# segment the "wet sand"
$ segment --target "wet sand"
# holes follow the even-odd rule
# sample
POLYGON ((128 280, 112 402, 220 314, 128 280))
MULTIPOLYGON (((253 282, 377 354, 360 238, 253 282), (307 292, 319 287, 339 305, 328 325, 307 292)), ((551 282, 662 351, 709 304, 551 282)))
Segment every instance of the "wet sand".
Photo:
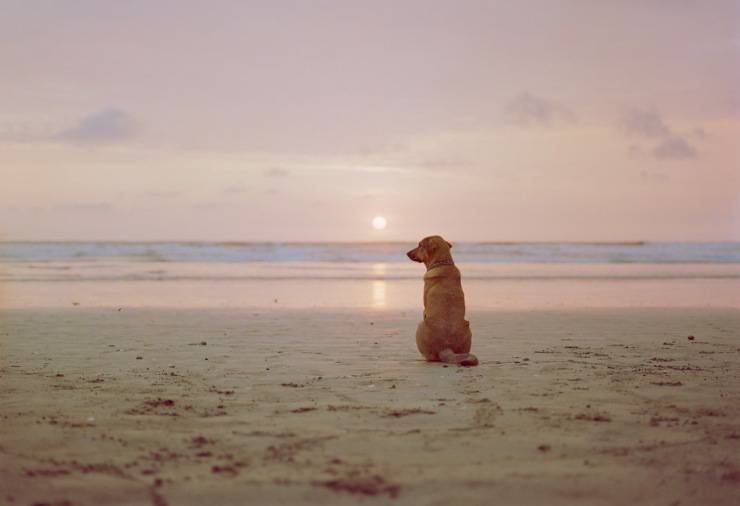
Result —
POLYGON ((422 362, 412 339, 419 312, 383 309, 204 309, 88 308, 83 305, 61 309, 7 309, 0 314, 0 503, 25 505, 352 504, 591 504, 738 504, 740 492, 740 310, 715 308, 470 311, 479 367, 466 369, 422 362))

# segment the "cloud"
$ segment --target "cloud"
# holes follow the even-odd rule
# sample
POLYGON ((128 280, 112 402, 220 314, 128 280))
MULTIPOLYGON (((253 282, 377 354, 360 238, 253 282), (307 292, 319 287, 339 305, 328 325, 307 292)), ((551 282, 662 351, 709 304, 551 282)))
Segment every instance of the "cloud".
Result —
POLYGON ((180 191, 172 190, 154 190, 145 192, 144 193, 145 196, 159 199, 166 198, 174 198, 179 196, 182 194, 180 191))
POLYGON ((248 191, 250 187, 244 184, 234 184, 223 188, 222 193, 229 194, 235 194, 244 193, 248 191))
POLYGON ((637 158, 642 157, 645 153, 643 148, 639 145, 635 144, 631 144, 628 148, 628 152, 631 157, 633 157, 637 158))
POLYGON ((107 108, 84 118, 75 126, 63 131, 57 135, 57 139, 63 141, 79 143, 108 143, 115 142, 127 139, 133 136, 136 130, 136 123, 132 116, 122 110, 115 108, 107 108))
POLYGON ((643 181, 647 183, 661 183, 665 182, 669 180, 668 176, 664 173, 641 170, 640 175, 643 181))
POLYGON ((690 159, 696 157, 696 149, 687 142, 684 138, 675 135, 671 135, 653 147, 653 154, 656 158, 667 159, 690 159))
POLYGON ((50 208, 54 211, 62 211, 83 212, 87 213, 91 212, 96 213, 108 213, 114 210, 114 206, 112 204, 105 202, 94 202, 92 203, 72 203, 56 204, 50 208))
POLYGON ((729 110, 730 114, 735 115, 735 116, 740 115, 740 99, 736 98, 730 98, 725 101, 726 108, 729 110))
POLYGON ((424 159, 418 162, 417 166, 421 168, 433 170, 438 170, 442 171, 447 170, 457 170, 470 168, 473 164, 468 160, 462 157, 452 156, 446 157, 436 157, 424 159))
POLYGON ((708 138, 708 134, 701 128, 695 128, 687 135, 690 137, 694 139, 700 140, 704 140, 708 138))
POLYGON ((573 123, 576 119, 576 115, 568 108, 555 102, 539 97, 533 95, 527 92, 523 92, 506 104, 504 108, 504 113, 507 119, 513 124, 519 126, 549 126, 555 123, 573 123))
POLYGON ((624 131, 629 135, 651 138, 661 138, 670 135, 670 130, 656 111, 646 111, 634 110, 625 114, 622 119, 621 124, 624 131))
POLYGON ((632 110, 623 115, 619 123, 622 132, 629 137, 642 139, 653 143, 652 149, 646 150, 641 145, 631 144, 628 148, 628 153, 632 156, 641 156, 645 154, 649 154, 658 159, 668 160, 691 159, 697 157, 697 151, 687 138, 703 139, 707 134, 700 128, 696 128, 686 136, 680 135, 672 130, 659 113, 653 110, 632 110))
POLYGON ((31 143, 41 141, 45 141, 55 136, 58 129, 51 125, 47 124, 35 124, 28 122, 11 121, 11 122, 0 124, 0 142, 5 143, 31 143))
POLYGON ((266 169, 263 173, 264 176, 269 177, 285 177, 290 175, 290 171, 286 169, 278 167, 273 167, 269 169, 266 169))

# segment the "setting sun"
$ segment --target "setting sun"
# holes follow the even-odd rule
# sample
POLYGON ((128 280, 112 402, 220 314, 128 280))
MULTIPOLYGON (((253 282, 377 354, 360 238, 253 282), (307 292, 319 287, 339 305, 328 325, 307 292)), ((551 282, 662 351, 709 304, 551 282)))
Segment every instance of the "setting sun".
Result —
POLYGON ((381 216, 377 216, 373 218, 372 223, 373 228, 377 230, 381 230, 385 229, 387 225, 387 219, 381 216))

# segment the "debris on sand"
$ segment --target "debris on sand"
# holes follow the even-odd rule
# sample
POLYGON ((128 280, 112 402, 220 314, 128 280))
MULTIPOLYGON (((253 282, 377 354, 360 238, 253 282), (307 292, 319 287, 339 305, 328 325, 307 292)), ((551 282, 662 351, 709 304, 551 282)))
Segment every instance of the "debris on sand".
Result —
POLYGON ((70 474, 70 471, 65 469, 24 469, 24 474, 29 477, 54 477, 68 475, 70 474))
POLYGON ((721 480, 724 481, 734 483, 740 483, 740 471, 735 470, 731 470, 731 471, 726 472, 721 476, 721 480))
POLYGON ((680 381, 658 381, 656 382, 651 382, 651 384, 659 386, 681 386, 684 384, 680 381))
POLYGON ((413 409, 392 410, 383 416, 389 417, 393 417, 397 418, 411 415, 416 414, 436 414, 435 411, 426 410, 419 408, 411 408, 413 409))
POLYGON ((68 500, 58 500, 60 501, 44 502, 36 502, 32 503, 32 506, 73 506, 73 503, 68 500))
POLYGON ((162 483, 160 479, 158 479, 149 487, 149 493, 152 505, 155 506, 169 506, 168 501, 158 492, 157 488, 161 487, 162 483))
POLYGON ((171 399, 164 399, 158 398, 155 400, 149 400, 145 401, 145 404, 152 407, 156 407, 163 406, 170 407, 175 405, 175 401, 171 399))
POLYGON ((176 417, 180 415, 173 410, 163 409, 166 408, 174 408, 176 403, 171 399, 166 399, 159 398, 155 399, 149 399, 144 401, 138 406, 125 411, 126 414, 133 415, 146 415, 169 416, 176 417))
POLYGON ((312 407, 299 407, 301 408, 297 408, 290 411, 293 413, 301 413, 313 411, 317 409, 318 408, 312 407))
POLYGON ((216 393, 220 395, 230 396, 235 394, 235 390, 220 390, 215 386, 211 386, 208 391, 212 393, 216 393))
POLYGON ((695 340, 695 336, 691 335, 690 335, 686 338, 691 341, 695 340))
POLYGON ((609 416, 600 414, 586 414, 582 413, 575 416, 574 419, 579 420, 583 420, 597 422, 611 422, 611 418, 609 416))
POLYGON ((210 445, 214 443, 214 441, 203 436, 197 436, 190 439, 190 448, 195 448, 199 449, 206 445, 210 445))
POLYGON ((382 477, 378 475, 374 475, 369 477, 352 477, 323 481, 316 481, 312 483, 316 486, 321 486, 329 489, 335 492, 343 492, 368 496, 377 496, 382 494, 386 494, 392 498, 397 497, 400 492, 401 487, 397 484, 389 483, 382 477))
POLYGON ((657 416, 653 416, 650 420, 649 424, 654 427, 660 426, 661 423, 665 423, 668 426, 676 426, 681 420, 677 417, 657 416))
POLYGON ((211 469, 212 473, 226 475, 231 476, 235 476, 239 474, 238 466, 228 465, 219 466, 214 464, 211 469))

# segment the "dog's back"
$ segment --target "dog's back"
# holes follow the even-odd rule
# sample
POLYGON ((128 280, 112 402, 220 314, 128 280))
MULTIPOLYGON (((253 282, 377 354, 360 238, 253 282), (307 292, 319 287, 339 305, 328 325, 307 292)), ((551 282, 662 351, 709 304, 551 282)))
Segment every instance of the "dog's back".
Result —
POLYGON ((424 309, 426 318, 440 319, 454 325, 464 321, 465 311, 464 294, 462 288, 460 270, 454 265, 442 265, 427 271, 424 277, 424 309))

